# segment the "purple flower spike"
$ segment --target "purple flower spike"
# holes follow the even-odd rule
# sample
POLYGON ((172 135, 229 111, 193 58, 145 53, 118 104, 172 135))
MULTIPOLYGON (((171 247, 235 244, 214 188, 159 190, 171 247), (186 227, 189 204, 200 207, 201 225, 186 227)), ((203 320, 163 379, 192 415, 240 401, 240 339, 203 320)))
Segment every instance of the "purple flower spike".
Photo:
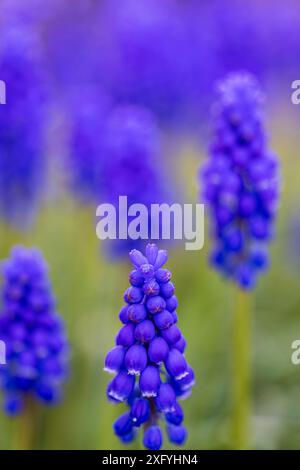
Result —
POLYGON ((224 276, 235 282, 244 290, 254 289, 258 275, 264 270, 252 262, 252 248, 265 249, 273 236, 280 191, 280 174, 278 157, 269 151, 269 145, 264 126, 263 107, 263 95, 255 78, 247 74, 232 74, 219 85, 219 98, 215 107, 215 125, 213 141, 211 145, 209 158, 202 171, 203 198, 210 210, 214 246, 210 257, 212 265, 224 276))
MULTIPOLYGON (((5 366, 0 368, 0 383, 4 393, 4 410, 9 414, 20 414, 25 409, 27 400, 38 400, 46 404, 56 404, 61 398, 62 385, 68 376, 69 362, 69 348, 64 329, 63 321, 55 312, 55 303, 48 277, 48 268, 39 250, 16 247, 11 251, 11 257, 2 263, 1 268, 3 279, 1 288, 0 339, 6 343, 7 362, 5 366)), ((107 367, 117 371, 120 364, 120 358, 109 353, 107 367)))
MULTIPOLYGON (((177 324, 176 308, 178 304, 173 283, 170 282, 171 272, 162 267, 168 255, 164 250, 159 250, 153 243, 146 246, 146 256, 136 250, 131 251, 131 258, 135 268, 129 276, 131 287, 125 292, 125 299, 128 304, 122 308, 119 317, 123 325, 116 338, 116 347, 109 352, 106 358, 106 370, 117 374, 107 389, 107 398, 114 403, 125 401, 130 410, 115 421, 114 429, 123 444, 133 441, 138 427, 144 425, 144 444, 148 449, 157 450, 162 447, 162 432, 157 422, 164 415, 170 441, 179 445, 185 441, 186 431, 182 424, 184 418, 182 409, 176 400, 185 398, 190 394, 194 381, 194 374, 183 355, 186 347, 186 343, 177 324)), ((16 325, 14 334, 22 339, 23 332, 16 325)), ((18 298, 20 294, 19 290, 11 292, 12 298, 18 298)), ((30 366, 30 358, 24 358, 24 364, 30 366)))

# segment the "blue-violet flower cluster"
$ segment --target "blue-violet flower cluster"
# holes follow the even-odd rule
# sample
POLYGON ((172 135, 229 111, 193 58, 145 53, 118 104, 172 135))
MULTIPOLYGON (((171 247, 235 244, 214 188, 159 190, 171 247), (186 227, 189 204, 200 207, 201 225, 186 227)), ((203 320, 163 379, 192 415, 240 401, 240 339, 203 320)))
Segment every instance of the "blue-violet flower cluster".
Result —
POLYGON ((182 445, 186 439, 187 433, 182 423, 185 416, 178 400, 188 397, 194 384, 194 372, 188 364, 184 355, 186 342, 177 325, 177 301, 170 271, 162 267, 168 259, 166 250, 159 250, 155 244, 147 244, 145 257, 139 250, 132 250, 129 255, 135 269, 129 274, 130 286, 123 295, 126 304, 120 311, 119 317, 123 325, 116 338, 116 345, 107 355, 105 361, 105 370, 116 375, 108 386, 107 393, 109 400, 116 403, 125 401, 130 409, 119 417, 114 424, 114 431, 123 443, 131 442, 135 436, 137 428, 144 425, 144 446, 151 450, 158 450, 162 447, 163 435, 158 421, 161 416, 165 417, 167 437, 173 444, 182 445))
POLYGON ((45 121, 46 91, 44 71, 37 52, 36 39, 22 29, 12 29, 8 28, 1 32, 0 53, 0 60, 1 80, 5 82, 7 95, 6 104, 0 106, 0 216, 10 223, 21 228, 26 228, 33 220, 41 201, 41 196, 44 190, 46 175, 46 164, 43 150, 45 142, 45 121))
POLYGON ((65 334, 62 320, 55 310, 55 302, 52 294, 47 272, 47 266, 39 250, 16 247, 12 250, 11 258, 2 263, 3 284, 1 292, 2 306, 0 317, 0 339, 6 344, 6 364, 0 367, 0 384, 4 394, 4 410, 7 414, 14 415, 22 413, 29 400, 38 400, 47 404, 55 404, 61 397, 61 386, 68 372, 68 344, 65 334))
POLYGON ((273 235, 279 195, 279 168, 278 157, 269 149, 262 114, 262 106, 263 96, 255 78, 247 74, 233 74, 219 85, 219 100, 216 104, 215 115, 214 136, 210 151, 210 156, 202 171, 202 182, 204 189, 204 199, 210 208, 212 223, 212 236, 214 240, 214 246, 212 254, 212 263, 219 271, 236 282, 243 289, 253 289, 258 274, 267 268, 268 264, 267 246, 273 235))

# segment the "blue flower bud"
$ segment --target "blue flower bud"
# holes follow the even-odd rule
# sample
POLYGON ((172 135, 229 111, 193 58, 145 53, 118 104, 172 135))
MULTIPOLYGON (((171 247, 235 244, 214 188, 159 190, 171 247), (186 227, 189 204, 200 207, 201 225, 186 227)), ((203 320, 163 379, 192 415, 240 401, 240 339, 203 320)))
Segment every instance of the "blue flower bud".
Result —
POLYGON ((143 286, 144 282, 144 278, 140 272, 140 271, 136 269, 132 271, 131 272, 129 276, 129 281, 131 285, 135 287, 139 287, 143 286))
POLYGON ((154 266, 155 270, 157 270, 163 266, 166 262, 168 259, 168 254, 166 250, 159 250, 158 253, 154 266))
POLYGON ((165 362, 168 356, 169 352, 169 348, 167 343, 163 338, 159 337, 155 337, 151 342, 149 345, 148 354, 150 361, 156 364, 159 364, 165 362))
POLYGON ((176 402, 174 409, 171 413, 167 413, 165 417, 166 417, 167 422, 178 426, 179 425, 183 422, 184 416, 184 414, 181 406, 176 402))
POLYGON ((177 343, 176 343, 172 346, 177 349, 182 353, 184 353, 186 348, 186 341, 182 335, 180 339, 177 343))
POLYGON ((135 339, 141 342, 142 343, 149 343, 155 336, 155 328, 153 322, 150 320, 144 320, 136 326, 134 336, 135 334, 135 339))
POLYGON ((154 268, 151 264, 147 263, 140 266, 139 270, 141 274, 144 278, 145 280, 149 280, 153 278, 154 274, 154 268))
POLYGON ((105 366, 104 370, 110 373, 116 373, 120 371, 123 365, 124 360, 125 352, 124 348, 121 346, 116 346, 116 347, 110 350, 107 355, 105 361, 105 366))
POLYGON ((150 264, 154 266, 155 263, 157 258, 158 252, 158 248, 156 244, 152 244, 148 243, 146 247, 146 256, 150 264))
POLYGON ((108 396, 114 400, 120 402, 124 401, 129 397, 132 392, 134 388, 135 381, 135 377, 127 373, 127 371, 120 371, 114 378, 108 387, 108 396))
POLYGON ((123 306, 119 313, 119 317, 120 321, 124 324, 127 324, 129 321, 128 314, 128 310, 129 306, 128 305, 124 305, 126 306, 123 306))
POLYGON ((148 421, 150 417, 150 407, 149 402, 147 399, 143 398, 136 398, 133 403, 131 409, 131 413, 130 413, 133 424, 138 427, 142 424, 148 421))
POLYGON ((165 310, 160 313, 156 314, 154 317, 154 322, 157 328, 161 330, 169 328, 174 322, 174 319, 172 314, 166 310, 165 310))
POLYGON ((177 309, 178 305, 178 301, 176 296, 174 294, 173 296, 166 300, 166 304, 165 308, 169 311, 172 312, 177 309))
POLYGON ((173 388, 170 384, 166 383, 162 383, 159 388, 158 394, 156 400, 156 405, 159 410, 164 413, 169 413, 174 411, 175 410, 176 400, 176 396, 173 388))
POLYGON ((178 316, 176 311, 172 311, 174 312, 171 312, 173 318, 173 322, 176 323, 178 322, 178 316))
POLYGON ((171 272, 167 269, 158 269, 155 273, 156 280, 161 284, 169 282, 172 276, 171 272))
POLYGON ((118 436, 122 443, 126 445, 132 443, 135 437, 135 434, 133 430, 132 429, 129 433, 119 436, 118 436))
POLYGON ((172 282, 168 282, 163 284, 162 284, 160 288, 160 295, 167 299, 173 296, 175 291, 175 288, 172 282))
POLYGON ((143 264, 145 264, 147 263, 147 259, 139 250, 133 249, 129 254, 130 259, 134 266, 138 268, 143 264))
POLYGON ((161 381, 160 380, 160 376, 158 368, 154 366, 149 366, 145 368, 140 377, 139 384, 142 396, 147 397, 155 397, 157 396, 161 381))
POLYGON ((126 412, 118 418, 115 422, 113 426, 115 434, 118 436, 122 436, 127 435, 132 431, 132 421, 131 416, 129 412, 126 412))
POLYGON ((130 305, 127 311, 127 313, 128 319, 134 323, 139 323, 144 320, 145 320, 147 316, 147 312, 145 306, 142 304, 133 304, 131 305, 130 305))
POLYGON ((154 280, 153 279, 151 280, 146 282, 143 289, 145 295, 146 295, 149 297, 158 295, 160 291, 160 287, 158 283, 154 280))
POLYGON ((140 375, 140 374, 145 368, 147 364, 147 353, 144 347, 140 345, 134 344, 136 345, 131 346, 126 353, 124 362, 127 370, 129 374, 134 375, 140 375))
POLYGON ((60 400, 60 394, 58 390, 55 386, 51 384, 46 381, 41 381, 35 384, 35 391, 37 398, 39 398, 42 402, 50 404, 57 404, 60 400))
POLYGON ((180 387, 183 391, 189 390, 191 388, 195 385, 195 377, 193 369, 189 366, 188 366, 187 370, 188 374, 182 378, 176 381, 176 382, 180 387))
POLYGON ((15 394, 13 395, 7 394, 4 401, 3 409, 6 414, 10 416, 17 416, 21 414, 24 408, 24 402, 21 396, 22 395, 17 395, 15 394))
POLYGON ((162 311, 166 308, 166 303, 164 299, 160 296, 154 296, 147 299, 147 309, 148 309, 150 313, 154 314, 158 313, 162 311))
POLYGON ((166 428, 167 434, 170 441, 172 443, 176 445, 183 445, 187 438, 187 433, 186 429, 182 426, 177 426, 173 424, 168 424, 166 428))
POLYGON ((132 286, 128 288, 124 294, 124 301, 130 304, 138 303, 142 300, 144 295, 142 289, 137 287, 132 286))
POLYGON ((175 344, 181 339, 181 333, 178 327, 174 324, 169 328, 161 331, 161 334, 168 344, 173 346, 175 344))
POLYGON ((170 350, 168 357, 165 363, 166 368, 169 374, 177 380, 179 380, 183 378, 188 375, 188 369, 187 371, 188 366, 186 361, 184 357, 178 350, 174 348, 170 350))
POLYGON ((268 254, 266 250, 260 249, 253 249, 250 255, 250 263, 254 268, 255 269, 260 270, 264 270, 268 268, 269 263, 269 259, 268 254))
POLYGON ((129 323, 122 327, 117 336, 116 340, 116 344, 122 346, 127 347, 131 346, 134 342, 134 338, 135 326, 131 323, 129 323))
POLYGON ((236 271, 236 280, 241 287, 245 290, 249 290, 253 289, 256 283, 256 273, 254 269, 250 264, 244 263, 245 264, 240 264, 236 271))
POLYGON ((146 448, 150 450, 160 450, 163 442, 163 437, 162 432, 159 426, 151 426, 145 430, 144 436, 143 443, 146 448))

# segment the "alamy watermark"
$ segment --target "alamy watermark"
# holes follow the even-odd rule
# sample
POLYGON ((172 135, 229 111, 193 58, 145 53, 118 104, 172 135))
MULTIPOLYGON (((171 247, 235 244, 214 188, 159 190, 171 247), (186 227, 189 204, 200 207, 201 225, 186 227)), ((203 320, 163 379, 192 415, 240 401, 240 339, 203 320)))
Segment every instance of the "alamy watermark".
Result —
POLYGON ((146 205, 138 203, 132 204, 128 206, 127 196, 119 196, 118 207, 109 203, 105 203, 98 206, 96 211, 96 215, 99 220, 97 223, 96 230, 97 237, 101 240, 109 239, 114 240, 118 239, 123 240, 129 239, 134 240, 185 240, 185 250, 201 250, 204 245, 204 204, 184 204, 174 203, 170 205, 166 203, 146 205))
POLYGON ((5 105, 6 103, 6 83, 2 80, 0 80, 0 105, 5 105))
POLYGON ((294 80, 291 85, 292 90, 294 90, 291 95, 291 100, 294 105, 299 105, 300 103, 300 80, 294 80))
POLYGON ((291 345, 291 347, 293 351, 291 355, 291 361, 293 365, 299 365, 300 363, 300 340, 294 340, 291 345))
POLYGON ((0 365, 5 365, 6 363, 6 345, 4 341, 0 340, 0 365))

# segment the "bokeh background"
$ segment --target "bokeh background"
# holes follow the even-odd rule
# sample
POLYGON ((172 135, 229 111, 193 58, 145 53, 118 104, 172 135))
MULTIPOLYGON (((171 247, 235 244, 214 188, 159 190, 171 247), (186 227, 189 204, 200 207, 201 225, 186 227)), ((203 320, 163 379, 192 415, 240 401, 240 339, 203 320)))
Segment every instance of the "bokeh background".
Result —
MULTIPOLYGON (((176 202, 196 202, 199 198, 198 168, 206 157, 210 136, 210 109, 215 97, 215 83, 231 72, 243 70, 255 74, 265 93, 266 120, 272 147, 280 157, 282 169, 282 193, 276 239, 272 247, 272 267, 255 290, 252 324, 252 381, 251 448, 292 449, 300 447, 299 368, 291 363, 291 342, 300 337, 300 290, 299 135, 300 109, 291 102, 291 82, 300 78, 300 6, 296 0, 241 1, 154 0, 0 0, 0 78, 7 83, 7 105, 0 107, 0 258, 7 258, 12 246, 19 243, 40 248, 49 264, 59 311, 65 319, 71 348, 71 374, 65 388, 65 400, 55 408, 41 408, 36 422, 37 436, 35 447, 41 449, 118 449, 122 447, 112 432, 112 423, 123 407, 107 403, 106 388, 109 378, 102 370, 106 351, 113 346, 114 337, 120 327, 118 316, 130 266, 127 258, 128 246, 116 246, 96 239, 95 209, 98 204, 115 198, 119 188, 131 186, 136 165, 128 172, 114 161, 115 153, 102 137, 108 135, 113 112, 133 106, 151 118, 151 133, 140 137, 155 141, 155 193, 176 202), (110 183, 117 170, 119 179, 110 183)), ((207 262, 210 241, 207 235, 204 251, 185 252, 183 243, 169 243, 169 261, 179 301, 179 324, 188 342, 187 355, 196 372, 197 384, 184 406, 189 437, 185 449, 234 449, 231 432, 232 395, 231 391, 232 361, 231 335, 234 287, 216 274, 207 262)), ((15 448, 18 421, 0 413, 0 449, 15 448)))

